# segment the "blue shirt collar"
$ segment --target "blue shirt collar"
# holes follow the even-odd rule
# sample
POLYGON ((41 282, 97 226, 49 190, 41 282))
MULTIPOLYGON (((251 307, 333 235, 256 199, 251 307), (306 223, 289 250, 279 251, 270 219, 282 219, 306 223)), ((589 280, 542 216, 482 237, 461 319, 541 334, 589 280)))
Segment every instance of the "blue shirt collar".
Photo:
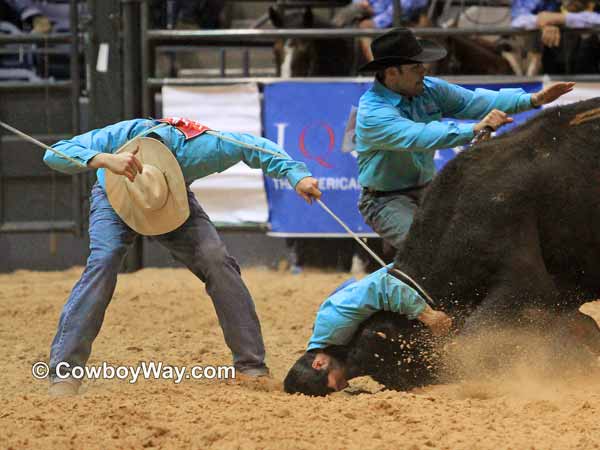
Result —
POLYGON ((403 102, 408 100, 400 94, 393 91, 389 89, 382 83, 375 79, 373 86, 373 91, 379 95, 386 99, 395 106, 399 106, 403 102))

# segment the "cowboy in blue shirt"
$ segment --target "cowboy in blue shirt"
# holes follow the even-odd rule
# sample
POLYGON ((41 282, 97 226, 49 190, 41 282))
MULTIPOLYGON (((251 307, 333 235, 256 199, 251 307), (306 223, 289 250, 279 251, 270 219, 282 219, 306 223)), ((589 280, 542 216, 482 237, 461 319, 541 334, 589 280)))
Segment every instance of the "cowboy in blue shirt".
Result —
MULTIPOLYGON (((98 170, 98 182, 92 189, 89 221, 90 253, 85 270, 72 291, 62 312, 56 336, 52 344, 50 357, 51 379, 50 394, 69 395, 78 393, 79 381, 56 375, 57 364, 67 362, 70 367, 85 366, 90 354, 92 344, 98 333, 116 285, 117 277, 122 261, 136 234, 115 211, 107 197, 105 171, 124 176, 133 182, 143 168, 135 153, 114 153, 134 137, 148 134, 163 142, 176 158, 186 183, 226 169, 241 161, 253 168, 261 168, 266 175, 279 178, 285 177, 300 195, 309 202, 321 195, 316 181, 303 163, 245 148, 204 132, 206 128, 194 122, 183 119, 168 119, 168 124, 142 118, 122 122, 56 143, 53 147, 80 164, 98 170)), ((183 263, 200 279, 205 283, 207 292, 213 301, 226 342, 233 354, 233 363, 239 373, 257 377, 269 373, 264 361, 265 353, 260 326, 252 298, 241 277, 237 263, 228 253, 213 224, 203 210, 192 192, 188 189, 189 218, 180 226, 172 231, 153 237, 168 249, 175 259, 183 263)), ((285 155, 285 151, 269 140, 248 134, 222 132, 222 136, 265 148, 285 155)), ((48 151, 43 160, 53 169, 70 174, 86 170, 75 163, 48 151)))
POLYGON ((534 94, 527 94, 521 89, 502 89, 496 92, 484 89, 468 90, 440 79, 425 76, 426 70, 423 64, 441 59, 446 55, 446 50, 431 42, 417 40, 409 29, 395 29, 373 40, 372 48, 375 59, 360 70, 377 72, 373 86, 360 98, 356 122, 356 149, 358 153, 359 181, 363 188, 358 207, 368 225, 395 248, 399 249, 409 229, 424 188, 434 176, 434 154, 436 150, 469 143, 477 133, 488 126, 495 130, 512 119, 505 114, 524 111, 553 101, 573 89, 574 83, 556 83, 534 94), (453 121, 441 122, 442 117, 482 120, 475 124, 461 124, 453 121))
POLYGON ((320 307, 315 320, 312 336, 309 340, 306 354, 301 357, 290 371, 283 385, 288 393, 300 392, 310 395, 325 395, 330 392, 344 389, 350 376, 342 361, 331 354, 327 349, 348 345, 363 322, 378 312, 386 311, 406 316, 409 320, 417 319, 428 327, 433 335, 444 335, 449 331, 452 321, 443 311, 433 310, 419 294, 412 288, 387 272, 389 268, 385 267, 356 282, 347 282, 340 286, 320 307))

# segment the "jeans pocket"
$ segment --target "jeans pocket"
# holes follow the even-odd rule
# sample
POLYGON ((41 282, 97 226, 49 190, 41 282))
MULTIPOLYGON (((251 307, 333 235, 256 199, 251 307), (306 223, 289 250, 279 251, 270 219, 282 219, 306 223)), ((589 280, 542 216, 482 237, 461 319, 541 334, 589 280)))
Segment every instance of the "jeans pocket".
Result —
POLYGON ((357 206, 362 216, 366 218, 368 215, 369 206, 369 202, 370 200, 365 195, 361 195, 358 202, 357 206))
POLYGON ((90 210, 90 218, 97 213, 102 212, 114 213, 116 214, 113 208, 103 187, 97 183, 93 187, 89 198, 90 210))
POLYGON ((359 201, 358 207, 361 214, 365 220, 368 225, 371 225, 374 219, 385 205, 386 204, 379 199, 370 195, 362 195, 359 201))

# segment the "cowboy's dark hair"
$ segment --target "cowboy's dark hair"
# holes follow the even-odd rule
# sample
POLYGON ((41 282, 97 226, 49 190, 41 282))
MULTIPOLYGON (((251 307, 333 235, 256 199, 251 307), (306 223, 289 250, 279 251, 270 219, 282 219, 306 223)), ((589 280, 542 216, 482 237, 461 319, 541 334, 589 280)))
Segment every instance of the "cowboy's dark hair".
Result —
POLYGON ((387 69, 393 67, 398 69, 400 73, 404 73, 404 69, 403 69, 402 65, 394 65, 379 70, 375 72, 375 77, 379 82, 384 83, 385 79, 386 68, 387 69))
POLYGON ((328 386, 328 377, 329 369, 316 370, 312 366, 313 362, 317 354, 316 352, 307 352, 299 358, 289 371, 284 381, 284 391, 290 394, 300 393, 305 395, 314 396, 326 396, 335 391, 328 386))

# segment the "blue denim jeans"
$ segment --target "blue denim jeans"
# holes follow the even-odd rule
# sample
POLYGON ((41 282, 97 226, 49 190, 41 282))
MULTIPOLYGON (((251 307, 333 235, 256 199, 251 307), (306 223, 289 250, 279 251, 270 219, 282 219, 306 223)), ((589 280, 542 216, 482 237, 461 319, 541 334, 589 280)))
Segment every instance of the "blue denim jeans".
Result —
POLYGON ((393 194, 382 196, 376 196, 368 192, 363 190, 359 200, 358 207, 366 223, 380 236, 397 250, 400 250, 412 223, 416 209, 420 204, 424 188, 419 188, 414 190, 403 193, 393 194))
MULTIPOLYGON (((188 267, 205 285, 206 290, 213 302, 226 343, 232 352, 234 365, 241 372, 250 369, 267 370, 264 363, 265 351, 259 322, 251 296, 240 275, 240 269, 234 258, 229 255, 212 222, 197 201, 193 193, 188 190, 190 216, 184 224, 173 231, 153 238, 168 249, 173 257, 188 267)), ((68 362, 71 367, 85 365, 90 355, 93 342, 98 334, 116 285, 118 273, 125 255, 137 234, 122 221, 110 204, 103 188, 98 183, 92 188, 89 231, 91 251, 83 274, 74 287, 62 311, 56 335, 51 346, 50 361, 51 376, 55 374, 57 364, 63 361, 68 362)))

